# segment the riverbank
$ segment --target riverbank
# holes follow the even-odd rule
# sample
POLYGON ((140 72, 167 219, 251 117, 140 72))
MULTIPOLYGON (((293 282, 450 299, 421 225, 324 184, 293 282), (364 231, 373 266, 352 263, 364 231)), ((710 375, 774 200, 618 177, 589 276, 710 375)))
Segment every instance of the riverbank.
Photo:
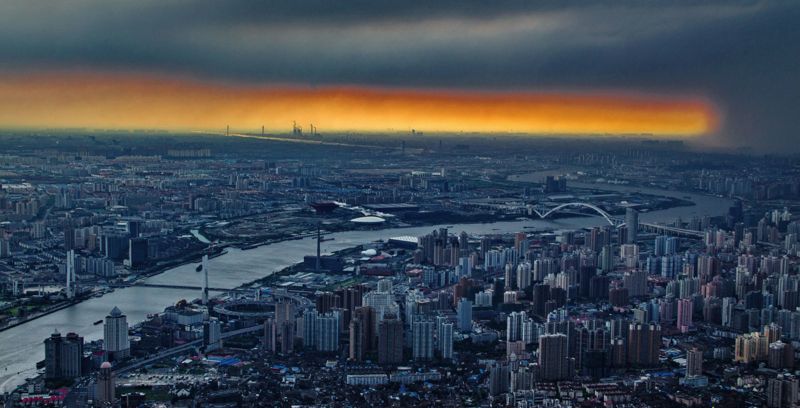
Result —
POLYGON ((23 320, 10 324, 6 326, 0 327, 0 332, 11 329, 24 324, 46 316, 72 306, 73 306, 87 299, 82 298, 82 299, 75 300, 68 302, 63 302, 53 306, 42 312, 38 312, 35 316, 27 317, 23 320))

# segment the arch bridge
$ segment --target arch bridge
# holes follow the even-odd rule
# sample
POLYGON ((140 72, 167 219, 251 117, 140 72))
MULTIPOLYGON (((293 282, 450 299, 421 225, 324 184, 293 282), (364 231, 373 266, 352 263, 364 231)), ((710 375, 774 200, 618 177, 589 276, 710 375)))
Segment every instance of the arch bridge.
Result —
MULTIPOLYGON (((616 228, 620 228, 626 226, 625 220, 622 218, 614 217, 603 209, 593 204, 584 202, 568 202, 549 209, 547 209, 541 206, 532 208, 532 211, 542 219, 545 219, 552 214, 560 211, 566 208, 587 208, 592 210, 596 213, 601 216, 612 226, 616 228)), ((652 231, 693 238, 704 238, 704 232, 652 223, 644 222, 639 222, 638 228, 644 228, 652 231)))
POLYGON ((624 225, 624 221, 618 218, 616 218, 601 208, 591 203, 579 202, 571 202, 562 204, 550 209, 545 209, 542 207, 533 207, 532 209, 540 218, 545 219, 552 214, 560 211, 565 208, 576 207, 583 208, 587 208, 592 210, 604 218, 611 225, 618 228, 624 225))

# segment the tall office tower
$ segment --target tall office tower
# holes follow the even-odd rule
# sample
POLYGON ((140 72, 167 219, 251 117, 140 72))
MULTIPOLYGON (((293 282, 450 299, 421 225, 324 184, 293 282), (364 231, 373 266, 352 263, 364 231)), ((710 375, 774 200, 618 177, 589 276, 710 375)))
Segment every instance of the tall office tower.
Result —
POLYGON ((212 317, 203 322, 203 343, 206 353, 222 348, 221 331, 221 324, 219 319, 212 317))
POLYGON ((441 325, 441 329, 439 333, 439 341, 442 359, 453 359, 453 323, 444 323, 441 325))
POLYGON ((703 361, 703 352, 695 348, 687 351, 687 363, 686 376, 693 377, 701 376, 703 369, 702 365, 703 361))
POLYGON ((201 266, 204 276, 202 291, 202 304, 207 305, 209 300, 208 279, 208 255, 203 255, 202 260, 201 266))
POLYGON ((459 301, 457 311, 459 327, 458 328, 460 332, 470 332, 472 329, 472 302, 463 298, 459 301))
POLYGON ((316 320, 316 325, 317 351, 334 352, 338 350, 339 346, 340 320, 340 313, 337 311, 333 311, 326 314, 318 316, 316 320))
POLYGON ((51 337, 45 340, 45 378, 50 379, 64 379, 80 377, 82 373, 83 348, 84 344, 83 338, 74 333, 68 333, 66 337, 62 337, 60 333, 54 332, 51 337))
POLYGON ((780 374, 775 378, 769 380, 766 390, 767 403, 767 407, 772 408, 793 408, 797 406, 798 402, 798 380, 796 377, 780 374))
POLYGON ((647 276, 647 271, 643 270, 626 271, 623 277, 623 287, 627 289, 629 297, 642 297, 648 294, 647 276))
POLYGON ((278 340, 277 326, 275 320, 271 318, 267 318, 264 323, 264 334, 263 343, 264 349, 274 354, 277 350, 278 340))
POLYGON ((353 313, 353 317, 360 319, 362 325, 361 334, 362 338, 361 341, 363 345, 364 353, 369 353, 375 351, 377 346, 377 339, 376 330, 377 328, 376 313, 374 308, 367 306, 360 307, 357 307, 353 313))
POLYGON ((68 299, 73 299, 77 291, 75 286, 76 284, 75 257, 75 251, 71 249, 67 251, 66 260, 66 295, 68 299))
POLYGON ((100 367, 96 385, 95 386, 95 402, 100 406, 109 406, 113 404, 115 400, 115 380, 111 364, 108 362, 103 362, 100 367))
POLYGON ((641 324, 630 324, 628 332, 628 352, 627 350, 628 363, 635 366, 646 366, 658 364, 658 360, 661 343, 661 326, 656 324, 651 324, 647 325, 641 324))
POLYGON ((677 327, 682 333, 686 333, 690 329, 692 325, 693 305, 692 299, 678 299, 677 318, 677 327))
POLYGON ((104 349, 108 354, 109 360, 120 360, 130 356, 130 345, 128 335, 128 325, 126 316, 115 306, 105 318, 104 331, 104 349))
POLYGON ((429 360, 433 358, 433 343, 434 321, 426 320, 420 316, 416 316, 411 325, 412 335, 412 356, 414 360, 429 360))
POLYGON ((563 380, 571 378, 570 365, 570 361, 568 351, 568 340, 566 335, 560 334, 547 334, 539 337, 539 355, 540 379, 546 381, 554 381, 563 380))
POLYGON ((639 224, 638 217, 638 212, 634 208, 628 207, 626 210, 625 220, 627 233, 625 242, 631 244, 635 244, 637 240, 638 228, 639 224))
POLYGON ((381 320, 378 324, 378 360, 379 364, 397 364, 403 362, 403 323, 398 319, 394 317, 381 320))
POLYGON ((360 318, 356 317, 351 319, 349 326, 349 360, 359 362, 363 361, 365 353, 364 346, 364 324, 360 318))

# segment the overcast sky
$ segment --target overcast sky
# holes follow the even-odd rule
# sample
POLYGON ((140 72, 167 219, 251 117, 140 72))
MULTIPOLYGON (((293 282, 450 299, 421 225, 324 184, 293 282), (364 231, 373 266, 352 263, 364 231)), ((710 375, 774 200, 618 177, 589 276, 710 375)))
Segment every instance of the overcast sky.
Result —
POLYGON ((771 150, 799 151, 797 120, 800 116, 800 1, 716 1, 547 1, 329 1, 209 1, 7 0, 0 2, 0 73, 59 70, 112 71, 177 75, 193 79, 244 84, 371 85, 395 87, 541 91, 619 91, 696 96, 709 99, 724 116, 717 139, 728 146, 750 145, 771 150))

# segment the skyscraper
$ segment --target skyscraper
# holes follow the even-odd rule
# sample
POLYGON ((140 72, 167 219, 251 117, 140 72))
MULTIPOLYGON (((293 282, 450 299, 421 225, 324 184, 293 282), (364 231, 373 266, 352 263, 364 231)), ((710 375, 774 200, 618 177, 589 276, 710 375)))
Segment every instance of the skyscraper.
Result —
POLYGON ((638 228, 639 223, 638 218, 638 212, 634 208, 628 207, 626 210, 625 221, 626 225, 626 243, 635 244, 637 240, 638 228))
POLYGON ((403 324, 399 319, 393 318, 387 318, 378 322, 378 362, 381 364, 397 364, 403 362, 403 324))
POLYGON ((678 299, 677 320, 677 327, 681 332, 686 333, 692 325, 693 304, 692 299, 678 299))
POLYGON ((333 311, 316 317, 316 334, 317 342, 316 346, 318 351, 333 352, 338 350, 339 346, 340 318, 340 313, 337 311, 333 311))
POLYGON ((453 358, 453 323, 445 323, 441 325, 441 329, 439 335, 439 339, 441 354, 442 359, 448 360, 453 358))
POLYGON ((115 397, 115 382, 114 375, 112 371, 112 365, 108 362, 103 362, 100 367, 96 385, 95 386, 95 401, 100 406, 109 405, 113 404, 115 397))
POLYGON ((695 348, 687 351, 687 363, 686 376, 694 377, 702 375, 703 352, 695 348))
POLYGON ((277 330, 277 326, 275 320, 271 318, 267 318, 264 323, 264 335, 263 344, 266 351, 273 353, 277 352, 277 343, 278 345, 277 337, 278 335, 277 330))
POLYGON ((365 354, 363 340, 364 342, 364 324, 360 318, 356 317, 351 319, 349 326, 349 359, 353 361, 363 361, 365 354))
POLYGON ((646 366, 658 364, 658 360, 661 343, 661 326, 656 324, 630 324, 628 332, 628 350, 627 355, 629 364, 636 366, 646 366))
POLYGON ((560 334, 548 334, 540 336, 539 341, 539 355, 540 379, 546 381, 555 381, 567 379, 571 377, 568 353, 568 340, 566 335, 560 334))
POLYGON ((363 326, 361 329, 361 342, 363 345, 364 353, 369 353, 375 351, 376 347, 376 330, 377 326, 375 309, 369 306, 356 307, 353 314, 354 318, 359 318, 363 326))
POLYGON ((120 360, 130 356, 130 345, 128 335, 128 325, 126 317, 116 305, 106 317, 104 328, 104 349, 108 354, 109 360, 120 360))
POLYGON ((464 298, 461 298, 458 304, 458 310, 457 310, 459 326, 458 329, 462 332, 470 332, 472 329, 472 302, 464 298))
POLYGON ((489 375, 489 394, 495 396, 507 392, 510 384, 510 372, 508 364, 500 362, 495 362, 488 367, 489 375))
POLYGON ((295 307, 294 303, 287 301, 279 301, 275 306, 275 323, 278 336, 278 340, 281 346, 281 353, 286 354, 290 353, 294 350, 295 327, 296 322, 295 317, 295 307))
POLYGON ((412 357, 416 360, 429 360, 433 358, 433 342, 434 322, 417 315, 411 325, 412 335, 412 357))
POLYGON ((74 378, 82 375, 82 369, 83 349, 84 343, 83 338, 74 333, 68 333, 66 337, 62 337, 60 333, 54 332, 51 337, 45 340, 45 378, 50 379, 55 379, 74 378))
POLYGON ((647 271, 643 270, 634 270, 625 273, 623 277, 623 287, 627 289, 629 297, 641 297, 647 295, 648 291, 647 278, 647 271))
POLYGON ((767 407, 772 408, 792 408, 797 406, 798 400, 798 379, 794 377, 780 374, 775 378, 769 380, 766 390, 767 407))

